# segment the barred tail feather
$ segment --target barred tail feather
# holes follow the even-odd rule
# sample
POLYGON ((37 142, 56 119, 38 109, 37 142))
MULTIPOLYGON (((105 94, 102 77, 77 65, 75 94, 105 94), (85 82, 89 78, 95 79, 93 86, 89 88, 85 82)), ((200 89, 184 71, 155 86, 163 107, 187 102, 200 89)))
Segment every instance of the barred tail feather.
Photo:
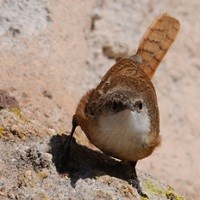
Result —
POLYGON ((142 60, 141 68, 151 80, 159 64, 167 52, 172 43, 173 43, 180 28, 180 24, 178 20, 172 17, 165 13, 160 17, 149 27, 147 31, 144 35, 139 45, 139 47, 137 53, 141 58, 142 60))

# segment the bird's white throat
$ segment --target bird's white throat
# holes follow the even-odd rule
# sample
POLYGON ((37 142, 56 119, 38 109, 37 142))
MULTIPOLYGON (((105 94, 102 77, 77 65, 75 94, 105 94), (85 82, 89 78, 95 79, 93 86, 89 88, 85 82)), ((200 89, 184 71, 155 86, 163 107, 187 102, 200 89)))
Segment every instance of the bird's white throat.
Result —
POLYGON ((141 134, 147 134, 150 130, 150 121, 148 113, 140 112, 139 113, 135 111, 126 110, 115 114, 106 116, 102 116, 99 121, 99 123, 101 131, 109 134, 116 135, 116 138, 119 133, 124 135, 130 135, 130 137, 134 135, 135 135, 136 138, 138 134, 140 138, 141 136, 141 134))

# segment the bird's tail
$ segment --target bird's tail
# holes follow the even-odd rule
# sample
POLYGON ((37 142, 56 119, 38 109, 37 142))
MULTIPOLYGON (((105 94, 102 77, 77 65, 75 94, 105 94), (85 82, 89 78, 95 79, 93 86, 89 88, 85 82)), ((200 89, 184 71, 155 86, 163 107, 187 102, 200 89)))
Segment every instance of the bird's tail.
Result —
POLYGON ((180 28, 180 24, 178 20, 172 17, 165 13, 153 22, 144 35, 139 45, 139 47, 136 55, 140 55, 138 56, 141 57, 142 62, 141 63, 141 68, 151 80, 159 64, 168 50, 172 43, 173 43, 180 28))

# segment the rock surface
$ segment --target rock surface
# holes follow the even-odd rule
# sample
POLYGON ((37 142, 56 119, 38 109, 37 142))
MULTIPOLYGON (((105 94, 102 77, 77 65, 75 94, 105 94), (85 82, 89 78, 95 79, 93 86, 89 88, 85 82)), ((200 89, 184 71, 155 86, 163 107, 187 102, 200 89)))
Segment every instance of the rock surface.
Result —
MULTIPOLYGON (((136 191, 127 182, 128 178, 124 171, 130 172, 129 167, 123 164, 112 174, 117 161, 90 149, 95 149, 87 140, 81 130, 77 129, 75 148, 79 153, 75 157, 80 163, 87 157, 87 162, 81 168, 62 177, 56 172, 56 153, 52 145, 63 144, 64 137, 56 134, 68 133, 71 127, 71 119, 78 101, 87 89, 95 86, 100 80, 102 76, 114 62, 114 56, 128 56, 134 53, 145 30, 154 19, 163 12, 167 12, 180 20, 181 24, 181 30, 173 46, 164 59, 154 79, 154 84, 157 92, 160 110, 161 122, 162 145, 152 156, 140 162, 137 167, 160 180, 174 186, 177 191, 194 199, 198 199, 200 183, 198 179, 200 171, 198 160, 200 139, 199 135, 200 127, 198 120, 200 116, 199 92, 200 84, 199 74, 200 64, 198 53, 200 42, 198 35, 200 28, 199 24, 200 16, 199 12, 200 4, 194 0, 189 3, 181 1, 170 1, 163 3, 157 0, 135 1, 116 1, 64 0, 52 1, 43 0, 31 1, 25 0, 0 0, 0 86, 0 198, 6 199, 68 199, 69 195, 73 199, 140 199, 136 191), (58 143, 53 143, 56 137, 58 143), (55 165, 51 162, 52 157, 55 165), (83 155, 82 159, 78 156, 83 155)), ((140 172, 140 178, 144 189, 151 199, 183 199, 170 187, 157 181, 148 175, 140 172)))
MULTIPOLYGON (((63 148, 63 144, 66 143, 68 136, 60 135, 53 135, 49 129, 49 134, 42 137, 38 137, 31 135, 28 139, 22 140, 19 138, 15 137, 6 141, 0 141, 0 154, 1 158, 0 163, 0 197, 4 199, 18 199, 22 200, 28 199, 41 200, 45 199, 50 200, 50 199, 54 200, 71 199, 75 200, 80 199, 88 200, 101 199, 147 199, 145 198, 141 198, 133 187, 129 185, 128 180, 132 169, 125 163, 121 163, 98 151, 95 151, 79 144, 73 141, 71 154, 73 159, 69 161, 71 167, 66 174, 58 174, 56 167, 63 148)), ((143 189, 150 199, 171 199, 176 200, 184 199, 182 196, 178 195, 172 187, 161 183, 145 173, 139 172, 139 176, 142 183, 143 189)))

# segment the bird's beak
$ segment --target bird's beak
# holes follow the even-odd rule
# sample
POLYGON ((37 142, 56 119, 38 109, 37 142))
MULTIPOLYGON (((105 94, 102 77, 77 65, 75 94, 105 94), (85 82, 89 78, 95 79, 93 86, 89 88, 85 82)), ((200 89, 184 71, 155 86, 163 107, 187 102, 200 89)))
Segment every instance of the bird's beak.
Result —
POLYGON ((132 104, 131 104, 127 106, 128 109, 134 112, 136 111, 136 112, 140 113, 141 111, 138 106, 136 106, 132 104))
POLYGON ((128 109, 134 112, 135 110, 136 112, 135 107, 135 106, 131 104, 127 106, 127 110, 128 109))

